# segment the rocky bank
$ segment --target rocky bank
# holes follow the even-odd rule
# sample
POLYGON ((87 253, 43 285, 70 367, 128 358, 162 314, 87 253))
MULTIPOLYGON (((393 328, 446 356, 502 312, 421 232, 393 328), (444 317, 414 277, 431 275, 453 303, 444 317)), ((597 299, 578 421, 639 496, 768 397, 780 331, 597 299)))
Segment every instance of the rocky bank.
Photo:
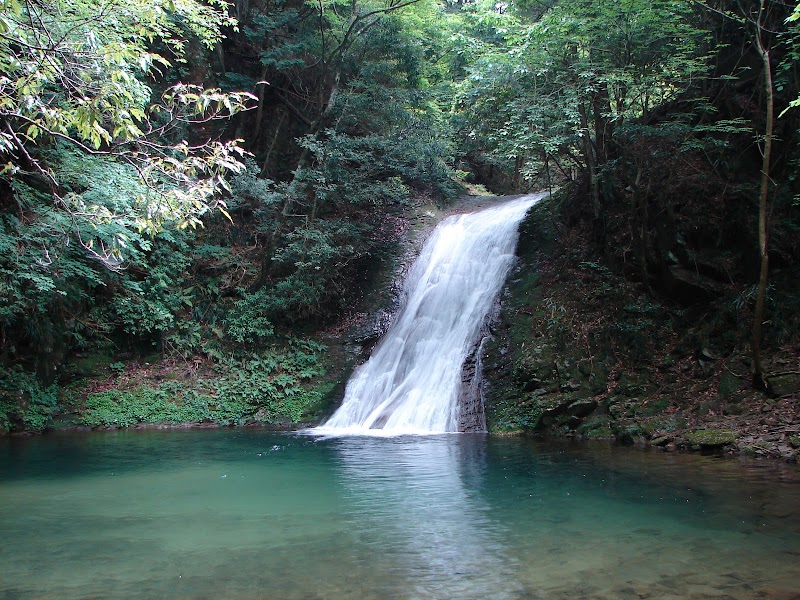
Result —
POLYGON ((491 432, 612 439, 622 443, 648 445, 669 451, 680 449, 771 457, 796 463, 800 457, 800 359, 789 335, 781 342, 768 343, 766 357, 773 387, 771 395, 756 391, 751 387, 746 318, 730 317, 736 308, 698 295, 695 302, 676 302, 627 279, 612 262, 592 255, 584 230, 565 226, 559 215, 559 197, 537 204, 520 228, 519 261, 501 298, 492 341, 486 345, 483 360, 486 382, 487 418, 491 432))

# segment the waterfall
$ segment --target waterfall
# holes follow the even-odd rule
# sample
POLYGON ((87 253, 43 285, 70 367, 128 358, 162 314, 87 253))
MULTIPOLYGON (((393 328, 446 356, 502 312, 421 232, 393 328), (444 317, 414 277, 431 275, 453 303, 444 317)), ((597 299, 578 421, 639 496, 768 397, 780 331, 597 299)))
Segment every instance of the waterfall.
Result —
POLYGON ((313 431, 324 434, 366 433, 395 435, 409 433, 420 434, 458 432, 462 366, 479 341, 481 328, 504 282, 513 261, 518 225, 528 210, 543 195, 529 195, 473 213, 452 216, 442 221, 432 233, 412 267, 405 285, 405 300, 391 327, 367 361, 356 370, 347 385, 342 405, 325 424, 313 431))

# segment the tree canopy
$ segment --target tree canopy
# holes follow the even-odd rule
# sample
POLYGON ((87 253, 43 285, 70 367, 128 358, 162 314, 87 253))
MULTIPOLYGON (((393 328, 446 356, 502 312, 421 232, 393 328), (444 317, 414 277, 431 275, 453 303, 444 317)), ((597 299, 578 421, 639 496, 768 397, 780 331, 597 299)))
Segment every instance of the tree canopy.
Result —
POLYGON ((186 127, 230 116, 248 107, 249 93, 227 93, 181 83, 160 84, 161 90, 155 90, 157 77, 163 81, 163 71, 184 60, 185 36, 195 36, 209 49, 220 41, 223 27, 234 27, 235 21, 226 14, 224 1, 207 5, 192 1, 147 2, 135 0, 116 0, 105 2, 45 0, 40 1, 3 0, 0 10, 0 123, 0 155, 5 159, 0 174, 11 187, 24 213, 25 186, 38 179, 37 185, 48 187, 56 205, 75 218, 78 241, 97 257, 108 262, 119 259, 127 228, 154 233, 166 223, 197 226, 199 216, 214 206, 221 206, 219 192, 225 187, 224 172, 240 170, 242 152, 236 141, 209 139, 194 143, 187 141, 186 127), (113 203, 96 201, 63 185, 64 153, 105 160, 117 175, 109 180, 120 184, 113 203), (84 239, 80 232, 82 221, 97 225, 117 224, 122 229, 114 239, 84 239))
POLYGON ((754 3, 675 0, 517 0, 512 2, 412 0, 104 0, 0 0, 0 361, 6 370, 35 371, 42 382, 55 381, 69 354, 98 346, 134 353, 154 350, 166 356, 238 365, 268 345, 342 320, 359 301, 381 262, 389 260, 403 236, 408 206, 430 201, 443 204, 479 183, 500 194, 565 187, 564 221, 591 241, 592 263, 601 257, 649 292, 680 304, 737 290, 732 306, 767 324, 771 287, 755 273, 768 255, 779 271, 797 260, 797 114, 797 27, 800 6, 779 0, 754 3), (756 311, 752 284, 758 279, 763 305, 756 311))

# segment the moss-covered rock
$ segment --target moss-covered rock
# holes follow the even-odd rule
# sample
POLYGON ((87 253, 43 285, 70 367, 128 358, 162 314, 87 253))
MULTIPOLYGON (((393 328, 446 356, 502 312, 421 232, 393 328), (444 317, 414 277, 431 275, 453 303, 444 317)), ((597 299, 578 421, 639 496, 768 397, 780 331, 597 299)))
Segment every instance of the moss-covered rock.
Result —
POLYGON ((674 436, 663 435, 665 436, 660 436, 652 439, 649 443, 653 446, 661 447, 670 444, 674 440, 674 436))
POLYGON ((606 415, 598 415, 587 420, 577 427, 576 434, 589 439, 612 439, 614 435, 609 425, 610 418, 606 415))
POLYGON ((697 446, 701 448, 716 448, 731 444, 736 441, 736 433, 730 430, 714 429, 700 429, 688 432, 684 436, 687 443, 692 446, 697 446))
POLYGON ((770 377, 769 381, 773 391, 778 396, 784 396, 786 395, 800 393, 800 375, 794 374, 786 374, 774 377, 770 377))

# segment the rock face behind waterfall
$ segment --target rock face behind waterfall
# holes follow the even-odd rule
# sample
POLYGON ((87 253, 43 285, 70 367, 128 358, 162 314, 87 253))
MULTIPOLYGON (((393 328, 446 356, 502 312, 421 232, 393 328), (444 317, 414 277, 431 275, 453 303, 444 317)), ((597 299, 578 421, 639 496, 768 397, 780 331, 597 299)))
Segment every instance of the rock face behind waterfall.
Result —
POLYGON ((368 361, 356 370, 348 383, 342 405, 320 430, 341 432, 438 433, 485 428, 480 401, 480 355, 476 351, 484 322, 513 262, 519 222, 528 210, 541 196, 524 196, 478 212, 451 216, 440 223, 428 240, 407 278, 402 306, 391 328, 377 346, 368 361))
POLYGON ((486 337, 482 335, 481 340, 474 348, 465 361, 462 368, 461 387, 458 401, 459 407, 459 432, 486 432, 487 426, 483 393, 483 379, 481 355, 486 337))
MULTIPOLYGON (((612 271, 608 258, 593 254, 589 232, 571 231, 563 216, 573 214, 564 208, 565 196, 536 204, 520 225, 516 262, 503 291, 497 319, 492 321, 492 337, 481 354, 484 368, 483 396, 489 432, 599 439, 654 446, 665 450, 684 449, 775 457, 794 462, 800 461, 800 377, 791 373, 773 380, 779 383, 778 397, 768 398, 753 390, 748 377, 749 356, 743 352, 725 314, 727 300, 709 305, 705 299, 688 309, 647 292, 639 282, 626 280, 624 271, 612 271)), ((795 370, 794 354, 785 352, 786 370, 795 370)))

